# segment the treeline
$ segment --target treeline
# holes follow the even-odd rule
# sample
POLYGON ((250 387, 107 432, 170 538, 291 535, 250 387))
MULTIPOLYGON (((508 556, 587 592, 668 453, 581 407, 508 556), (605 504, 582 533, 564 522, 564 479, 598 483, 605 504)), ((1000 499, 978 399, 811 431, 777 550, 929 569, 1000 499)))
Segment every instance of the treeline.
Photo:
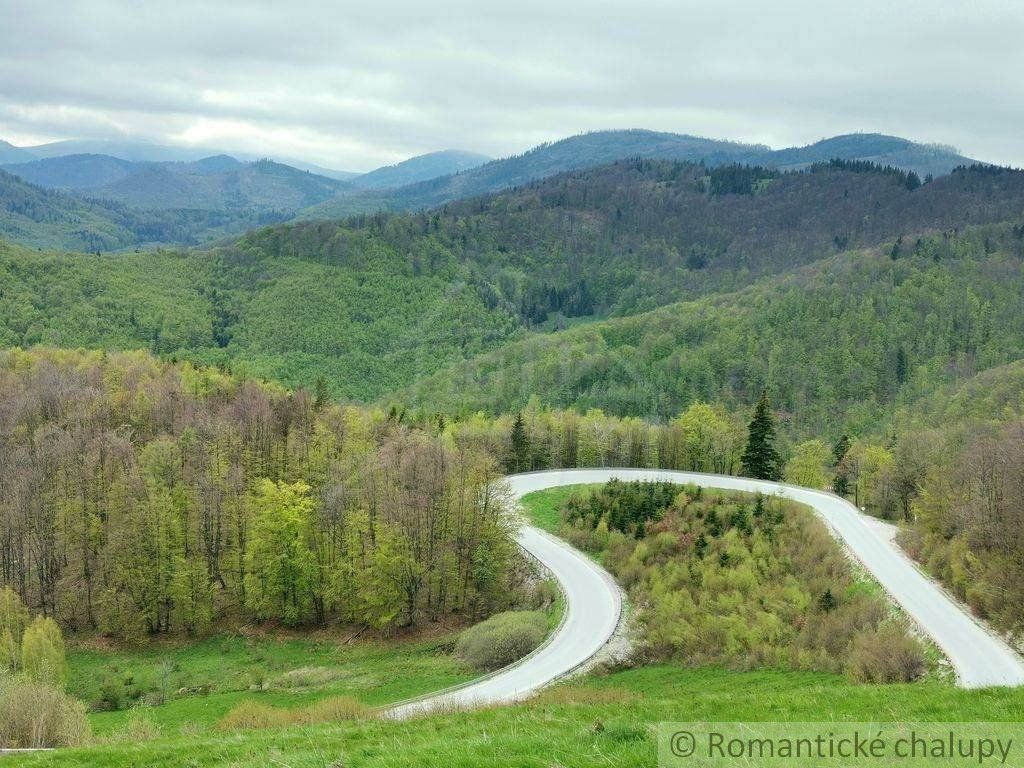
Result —
MULTIPOLYGON (((747 441, 746 414, 699 402, 665 423, 655 423, 634 417, 616 417, 595 408, 582 414, 575 411, 543 408, 534 403, 517 414, 490 418, 478 413, 458 420, 437 416, 433 417, 458 445, 468 450, 483 451, 498 458, 506 472, 513 473, 558 468, 617 466, 663 468, 737 475, 741 467, 742 454, 747 441)), ((408 418, 431 421, 421 412, 408 418)))
POLYGON ((648 660, 675 660, 694 665, 717 664, 737 668, 774 667, 842 671, 859 681, 886 682, 913 680, 927 668, 923 650, 893 615, 884 598, 851 577, 849 565, 840 548, 808 509, 779 499, 712 492, 672 484, 612 481, 590 494, 576 494, 563 505, 564 533, 578 544, 596 553, 627 589, 643 628, 641 651, 648 660))
POLYGON ((453 614, 476 618, 514 602, 523 572, 505 509, 492 483, 498 471, 490 455, 365 410, 335 407, 304 391, 289 392, 212 370, 162 363, 143 353, 106 354, 38 349, 0 351, 0 582, 12 587, 26 604, 72 630, 96 630, 132 640, 167 632, 204 633, 213 623, 258 620, 294 625, 339 622, 381 628, 411 625, 453 614))
MULTIPOLYGON (((873 162, 861 160, 846 160, 835 158, 827 162, 812 164, 810 168, 811 172, 821 172, 829 170, 841 170, 856 173, 879 173, 893 177, 899 181, 908 191, 912 191, 921 186, 921 178, 913 171, 909 171, 889 165, 881 166, 873 162)), ((970 166, 972 172, 981 166, 970 166)), ((957 170, 967 170, 962 168, 957 170)))

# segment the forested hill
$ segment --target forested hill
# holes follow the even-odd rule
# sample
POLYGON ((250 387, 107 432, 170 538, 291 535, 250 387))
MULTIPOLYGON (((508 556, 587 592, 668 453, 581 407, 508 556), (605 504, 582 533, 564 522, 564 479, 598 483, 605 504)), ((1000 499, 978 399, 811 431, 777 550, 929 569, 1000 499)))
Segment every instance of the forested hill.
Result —
POLYGON ((78 197, 59 191, 42 189, 0 169, 0 238, 18 242, 30 247, 64 249, 87 252, 116 250, 156 242, 198 243, 280 219, 272 216, 268 218, 249 211, 233 213, 190 209, 138 210, 117 202, 78 197))
POLYGON ((351 179, 351 186, 362 189, 378 189, 399 187, 457 173, 477 167, 489 162, 491 158, 476 153, 450 149, 419 155, 389 166, 378 168, 370 172, 351 179))
MULTIPOLYGON (((764 168, 733 165, 714 167, 664 161, 628 160, 590 170, 567 173, 502 194, 451 203, 429 213, 355 218, 345 225, 407 255, 415 270, 429 271, 442 253, 470 267, 496 291, 489 300, 516 310, 528 325, 562 317, 632 313, 712 291, 736 289, 759 277, 784 271, 843 251, 929 231, 951 230, 973 224, 1018 219, 1024 209, 1024 173, 979 166, 962 169, 923 185, 916 176, 864 163, 832 162, 787 175, 764 168)), ((325 261, 344 261, 330 226, 302 224, 263 230, 244 239, 266 252, 299 255, 325 261)))
MULTIPOLYGON (((739 406, 751 403, 763 388, 769 389, 790 433, 838 436, 844 431, 863 434, 884 424, 896 407, 990 368, 1024 358, 1024 224, 974 228, 959 235, 939 234, 862 252, 847 252, 731 294, 717 294, 633 316, 594 323, 552 334, 538 334, 442 371, 395 397, 393 401, 449 412, 506 412, 523 407, 532 399, 542 404, 666 418, 697 400, 739 406)), ((1017 369, 1011 366, 984 385, 998 392, 1000 380, 1017 369)))
POLYGON ((290 213, 328 198, 347 187, 347 183, 268 160, 246 163, 225 155, 213 156, 190 162, 131 162, 107 155, 79 154, 37 160, 5 166, 5 170, 39 186, 73 192, 94 198, 117 201, 136 208, 149 209, 179 208, 290 213))
POLYGON ((592 132, 541 145, 523 154, 497 160, 465 172, 437 178, 382 193, 347 192, 307 210, 303 215, 313 218, 324 218, 380 210, 416 210, 433 207, 455 200, 492 193, 569 171, 591 168, 627 158, 640 158, 702 163, 710 167, 738 163, 788 170, 801 169, 815 163, 833 160, 867 161, 915 172, 920 176, 948 174, 956 167, 976 162, 957 153, 953 148, 920 144, 901 138, 876 134, 853 134, 826 139, 811 145, 777 150, 764 146, 708 139, 688 135, 641 130, 592 132))
MULTIPOLYGON (((369 216, 345 222, 311 222, 258 230, 229 245, 201 251, 81 256, 0 247, 0 343, 147 349, 163 354, 246 367, 251 372, 292 385, 309 385, 321 376, 334 394, 363 401, 384 397, 444 368, 489 352, 525 335, 735 290, 842 252, 885 244, 884 259, 901 259, 918 251, 919 232, 950 232, 971 225, 1019 219, 1024 206, 1024 173, 985 168, 966 169, 922 185, 911 175, 861 164, 832 164, 793 174, 735 166, 708 169, 691 164, 638 160, 563 175, 500 195, 458 203, 430 213, 369 216)), ((553 401, 602 404, 625 412, 664 413, 687 400, 682 389, 654 407, 647 395, 630 400, 601 390, 590 400, 560 389, 544 390, 538 381, 537 394, 553 401)), ((487 406, 515 406, 518 397, 494 398, 486 385, 479 396, 487 406)))

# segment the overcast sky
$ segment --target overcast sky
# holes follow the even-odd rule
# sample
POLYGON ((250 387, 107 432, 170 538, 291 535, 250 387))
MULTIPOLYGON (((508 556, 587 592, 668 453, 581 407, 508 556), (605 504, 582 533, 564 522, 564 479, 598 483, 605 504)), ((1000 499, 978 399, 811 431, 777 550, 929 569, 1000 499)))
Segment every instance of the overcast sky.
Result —
POLYGON ((233 2, 226 0, 148 2, 0 0, 0 137, 19 145, 69 138, 143 137, 167 143, 297 157, 338 169, 365 170, 423 152, 454 147, 500 156, 586 130, 639 127, 786 146, 853 131, 880 131, 923 141, 951 144, 979 159, 1024 166, 1024 3, 1019 0, 856 0, 732 0, 608 3, 568 0, 479 2, 233 2))

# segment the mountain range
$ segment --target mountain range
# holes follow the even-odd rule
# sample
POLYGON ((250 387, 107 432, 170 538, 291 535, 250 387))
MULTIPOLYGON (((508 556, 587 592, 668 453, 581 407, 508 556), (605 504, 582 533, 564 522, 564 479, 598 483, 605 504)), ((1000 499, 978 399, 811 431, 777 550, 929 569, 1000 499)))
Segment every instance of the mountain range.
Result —
POLYGON ((711 166, 730 164, 758 165, 783 170, 798 170, 814 163, 835 159, 867 161, 915 172, 921 177, 947 174, 956 167, 978 162, 958 153, 954 148, 915 143, 905 139, 877 134, 852 134, 830 138, 804 147, 774 150, 766 146, 707 139, 688 135, 640 130, 590 132, 541 145, 523 154, 493 161, 470 170, 419 182, 384 192, 352 189, 307 210, 300 216, 311 218, 330 218, 382 209, 400 211, 434 207, 455 200, 477 196, 528 183, 565 171, 592 167, 632 157, 698 162, 711 166))

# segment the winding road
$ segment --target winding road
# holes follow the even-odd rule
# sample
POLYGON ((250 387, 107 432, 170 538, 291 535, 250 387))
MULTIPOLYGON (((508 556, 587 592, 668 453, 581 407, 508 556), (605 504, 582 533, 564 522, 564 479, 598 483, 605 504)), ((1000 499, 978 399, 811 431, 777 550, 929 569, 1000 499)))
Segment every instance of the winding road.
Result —
MULTIPOLYGON (((923 574, 898 547, 868 523, 855 506, 833 494, 795 486, 745 478, 663 470, 627 469, 580 469, 518 474, 506 478, 516 499, 537 490, 566 485, 602 483, 612 479, 674 482, 718 489, 778 495, 810 506, 890 595, 948 657, 956 673, 959 686, 969 688, 1024 684, 1024 660, 976 621, 963 608, 923 574)), ((519 545, 548 568, 564 590, 566 606, 564 620, 545 645, 516 664, 465 685, 393 707, 385 713, 391 718, 402 718, 439 709, 458 709, 520 700, 587 663, 612 639, 621 616, 621 592, 610 575, 593 561, 564 542, 532 526, 523 525, 518 538, 519 545)))

